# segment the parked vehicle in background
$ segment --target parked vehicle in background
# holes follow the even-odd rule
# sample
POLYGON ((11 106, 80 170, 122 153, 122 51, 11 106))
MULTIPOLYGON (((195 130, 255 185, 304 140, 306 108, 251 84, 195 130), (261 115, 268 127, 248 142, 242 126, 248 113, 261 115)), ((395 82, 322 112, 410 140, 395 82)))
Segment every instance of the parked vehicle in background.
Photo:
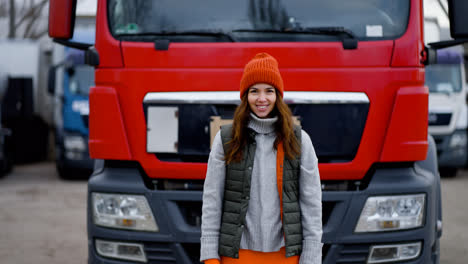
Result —
POLYGON ((0 41, 0 72, 6 76, 6 85, 1 105, 1 117, 2 127, 10 129, 11 134, 6 147, 12 162, 17 163, 22 163, 43 161, 48 157, 49 135, 49 124, 51 115, 50 98, 47 97, 46 90, 45 77, 49 59, 48 52, 41 47, 40 43, 29 40, 9 39, 0 41))
MULTIPOLYGON (((323 263, 439 263, 439 241, 442 231, 440 188, 435 143, 428 133, 428 89, 424 84, 424 66, 433 61, 434 49, 424 47, 422 0, 289 1, 235 1, 207 0, 202 4, 193 1, 99 0, 96 18, 96 45, 86 51, 87 62, 96 66, 96 85, 90 89, 90 154, 98 160, 88 186, 88 229, 89 263, 199 263, 202 192, 211 139, 221 124, 232 118, 234 109, 239 102, 239 82, 245 63, 259 52, 267 52, 277 58, 285 85, 284 99, 312 139, 318 156, 323 192, 323 263)), ((65 45, 77 46, 70 40, 73 30, 73 0, 50 0, 49 35, 65 45)), ((468 37, 465 0, 450 0, 453 34, 455 38, 468 37)), ((241 193, 242 204, 248 205, 249 193, 241 193)))
POLYGON ((439 170, 442 176, 452 177, 456 175, 458 169, 465 167, 467 162, 467 127, 468 121, 466 97, 465 72, 464 64, 463 49, 452 49, 446 49, 438 50, 437 57, 437 64, 430 65, 426 67, 426 84, 429 88, 429 133, 434 137, 437 147, 439 170))
MULTIPOLYGON (((61 178, 86 177, 90 175, 93 169, 94 161, 90 158, 88 148, 88 133, 89 105, 88 100, 89 92, 89 88, 94 85, 94 68, 84 63, 85 55, 84 51, 55 44, 54 51, 54 64, 49 73, 49 93, 54 96, 55 156, 57 170, 61 178)), ((75 36, 73 40, 88 43, 94 44, 95 30, 77 28, 75 31, 75 36)))
POLYGON ((9 144, 11 145, 11 130, 4 127, 1 121, 1 116, 2 118, 1 112, 4 96, 6 92, 8 85, 8 75, 4 72, 0 72, 0 177, 5 175, 6 173, 10 172, 13 166, 13 154, 11 151, 11 147, 9 149, 9 144))

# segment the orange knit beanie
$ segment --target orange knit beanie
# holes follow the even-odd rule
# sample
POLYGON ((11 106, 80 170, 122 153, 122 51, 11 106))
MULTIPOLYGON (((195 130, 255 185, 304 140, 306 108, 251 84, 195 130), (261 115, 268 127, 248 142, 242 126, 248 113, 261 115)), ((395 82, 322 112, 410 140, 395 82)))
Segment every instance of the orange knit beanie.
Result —
POLYGON ((241 98, 248 89, 253 85, 260 83, 264 83, 269 84, 275 87, 280 93, 283 98, 284 89, 283 85, 283 81, 279 71, 278 64, 275 58, 270 55, 266 53, 257 53, 255 57, 246 64, 241 80, 240 85, 240 96, 241 98))

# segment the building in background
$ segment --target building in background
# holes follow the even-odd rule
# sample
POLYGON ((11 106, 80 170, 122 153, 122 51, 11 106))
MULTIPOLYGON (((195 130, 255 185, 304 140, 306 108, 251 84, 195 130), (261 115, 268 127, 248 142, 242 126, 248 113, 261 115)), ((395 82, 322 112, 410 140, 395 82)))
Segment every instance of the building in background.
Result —
MULTIPOLYGON (((54 105, 54 97, 47 93, 48 81, 48 68, 54 64, 54 52, 52 40, 47 36, 48 6, 48 0, 13 0, 11 1, 1 1, 0 6, 0 62, 0 74, 4 80, 4 88, 5 92, 2 105, 2 123, 4 127, 10 128, 11 134, 9 141, 9 149, 15 162, 32 162, 54 157, 54 136, 55 132, 54 105)), ((80 0, 77 7, 76 29, 83 28, 94 31, 96 6, 96 1, 80 0)))

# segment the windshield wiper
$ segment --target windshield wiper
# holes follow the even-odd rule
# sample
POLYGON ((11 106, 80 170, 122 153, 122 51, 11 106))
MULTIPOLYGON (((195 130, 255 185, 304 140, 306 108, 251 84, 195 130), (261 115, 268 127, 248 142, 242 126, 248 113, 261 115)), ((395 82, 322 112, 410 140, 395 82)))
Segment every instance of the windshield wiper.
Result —
POLYGON ((228 39, 232 42, 237 42, 237 40, 230 34, 225 32, 219 31, 197 30, 193 30, 195 31, 172 31, 150 32, 145 32, 134 34, 125 33, 123 34, 118 34, 118 36, 129 36, 133 37, 142 36, 187 36, 192 35, 201 36, 205 36, 224 37, 228 39))
POLYGON ((282 29, 283 30, 275 29, 236 29, 231 32, 261 32, 268 33, 291 34, 307 34, 326 35, 341 36, 342 43, 344 49, 356 49, 358 41, 355 34, 350 30, 343 27, 310 27, 304 28, 298 27, 300 28, 282 29))

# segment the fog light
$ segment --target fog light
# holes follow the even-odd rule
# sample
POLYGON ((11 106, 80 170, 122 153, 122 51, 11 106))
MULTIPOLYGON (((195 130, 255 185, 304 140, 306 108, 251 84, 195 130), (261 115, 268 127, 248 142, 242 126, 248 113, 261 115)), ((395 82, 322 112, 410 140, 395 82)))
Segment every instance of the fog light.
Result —
POLYGON ((131 243, 115 242, 100 240, 96 240, 96 250, 98 254, 104 257, 108 257, 118 259, 130 260, 134 261, 143 262, 147 262, 147 259, 143 249, 143 245, 139 244, 131 243))
POLYGON ((83 153, 79 151, 71 150, 67 150, 65 153, 65 157, 70 160, 82 160, 83 158, 83 153))
POLYGON ((405 244, 397 245, 385 245, 373 246, 371 247, 367 263, 381 263, 399 261, 408 260, 416 258, 419 256, 421 249, 421 241, 416 243, 405 244))

